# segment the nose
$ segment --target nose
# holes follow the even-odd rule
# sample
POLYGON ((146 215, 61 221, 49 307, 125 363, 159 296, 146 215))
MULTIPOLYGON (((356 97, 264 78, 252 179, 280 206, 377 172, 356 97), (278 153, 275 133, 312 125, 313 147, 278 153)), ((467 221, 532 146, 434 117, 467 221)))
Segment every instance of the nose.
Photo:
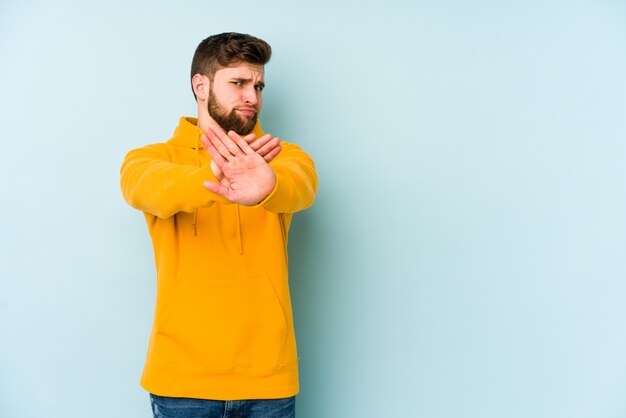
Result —
POLYGON ((256 90, 255 86, 250 86, 245 89, 244 90, 244 95, 243 99, 246 104, 255 105, 258 103, 258 99, 257 95, 258 91, 256 90))

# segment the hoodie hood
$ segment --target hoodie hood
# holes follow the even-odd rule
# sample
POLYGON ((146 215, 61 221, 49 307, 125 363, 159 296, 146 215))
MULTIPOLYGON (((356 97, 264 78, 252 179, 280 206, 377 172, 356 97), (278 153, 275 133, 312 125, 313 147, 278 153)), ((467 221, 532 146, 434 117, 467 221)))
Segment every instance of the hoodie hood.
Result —
MULTIPOLYGON (((201 128, 197 126, 198 118, 190 117, 181 117, 179 120, 179 124, 175 130, 172 138, 167 143, 188 148, 204 150, 204 147, 200 140, 200 136, 204 134, 204 132, 201 128)), ((259 121, 258 119, 252 133, 258 138, 266 134, 261 129, 260 119, 259 121)))

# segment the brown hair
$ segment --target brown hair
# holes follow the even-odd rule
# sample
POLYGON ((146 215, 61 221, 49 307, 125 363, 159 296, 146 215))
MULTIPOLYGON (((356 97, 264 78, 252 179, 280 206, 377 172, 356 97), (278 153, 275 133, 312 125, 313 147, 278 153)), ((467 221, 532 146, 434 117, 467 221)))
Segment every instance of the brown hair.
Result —
MULTIPOLYGON (((202 74, 207 76, 212 81, 215 74, 218 70, 234 64, 243 62, 253 64, 264 65, 271 59, 271 48, 269 44, 262 40, 250 35, 232 32, 224 33, 213 35, 203 40, 198 46, 194 54, 191 67, 191 79, 196 74, 202 74)), ((196 96, 192 85, 192 90, 195 98, 196 96)))

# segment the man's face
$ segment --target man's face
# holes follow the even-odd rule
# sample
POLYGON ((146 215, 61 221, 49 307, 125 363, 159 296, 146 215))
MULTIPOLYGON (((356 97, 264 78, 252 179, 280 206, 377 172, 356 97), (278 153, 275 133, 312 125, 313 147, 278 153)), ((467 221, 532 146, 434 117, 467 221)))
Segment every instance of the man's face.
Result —
POLYGON ((262 91, 264 87, 264 66, 245 63, 240 63, 218 70, 215 74, 209 90, 208 111, 211 117, 226 131, 234 131, 240 135, 246 135, 252 132, 262 108, 262 91))

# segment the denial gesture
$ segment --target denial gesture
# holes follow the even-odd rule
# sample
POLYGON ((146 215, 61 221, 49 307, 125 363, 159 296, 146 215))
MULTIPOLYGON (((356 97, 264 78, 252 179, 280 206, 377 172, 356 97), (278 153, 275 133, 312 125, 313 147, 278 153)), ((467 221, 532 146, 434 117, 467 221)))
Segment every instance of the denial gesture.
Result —
POLYGON ((202 136, 201 139, 212 158, 212 168, 219 182, 205 181, 203 184, 208 190, 221 196, 234 203, 250 206, 257 204, 265 199, 272 191, 276 183, 275 175, 272 169, 268 164, 280 151, 279 139, 268 134, 253 142, 254 148, 248 143, 250 136, 243 138, 231 130, 228 134, 210 129, 206 129, 207 136, 202 136))

